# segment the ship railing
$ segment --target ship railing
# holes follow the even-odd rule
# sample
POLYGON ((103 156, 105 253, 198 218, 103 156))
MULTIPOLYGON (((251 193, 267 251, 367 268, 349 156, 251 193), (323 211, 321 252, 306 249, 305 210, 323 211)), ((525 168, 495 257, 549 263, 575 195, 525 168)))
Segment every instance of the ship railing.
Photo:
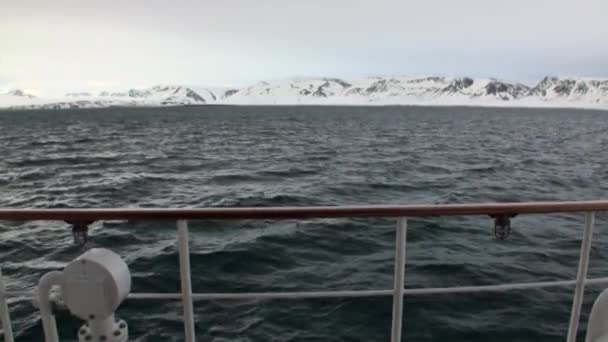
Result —
MULTIPOLYGON (((587 275, 593 230, 596 212, 608 211, 608 199, 599 201, 511 203, 379 206, 302 207, 206 208, 162 209, 143 208, 125 209, 0 209, 0 220, 30 221, 35 220, 53 220, 71 222, 114 220, 159 220, 176 222, 181 291, 177 293, 131 293, 128 298, 136 300, 155 299, 182 300, 185 341, 195 342, 195 322, 193 310, 194 301, 212 300, 285 299, 393 296, 391 342, 401 341, 404 296, 459 293, 487 292, 574 286, 572 305, 567 336, 567 342, 574 342, 577 335, 585 286, 595 284, 608 284, 608 277, 589 279, 587 275), (188 220, 239 220, 357 218, 364 217, 396 217, 396 235, 393 281, 393 287, 386 289, 280 292, 226 293, 194 293, 192 288, 190 262, 188 220), (579 213, 584 215, 584 221, 576 279, 477 286, 465 286, 434 288, 405 288, 405 275, 407 236, 407 217, 463 216, 486 215, 493 217, 511 217, 519 214, 579 213)), ((11 297, 34 298, 31 291, 7 291, 0 272, 0 314, 5 341, 13 342, 13 334, 7 301, 11 297)))

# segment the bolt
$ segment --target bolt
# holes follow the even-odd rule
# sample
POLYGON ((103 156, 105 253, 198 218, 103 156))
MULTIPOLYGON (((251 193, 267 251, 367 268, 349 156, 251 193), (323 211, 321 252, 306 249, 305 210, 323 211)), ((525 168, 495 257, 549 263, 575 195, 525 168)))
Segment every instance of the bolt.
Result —
POLYGON ((120 330, 115 330, 113 333, 113 335, 117 337, 118 336, 120 336, 121 332, 120 330))
POLYGON ((82 335, 84 335, 86 333, 86 329, 82 328, 79 330, 79 334, 82 335))
POLYGON ((91 320, 95 319, 95 315, 94 314, 90 314, 89 317, 90 321, 91 320))
POLYGON ((119 325, 120 330, 121 329, 125 329, 126 328, 126 324, 123 322, 122 321, 119 325))
POLYGON ((90 335, 86 335, 85 338, 86 341, 91 341, 92 340, 92 336, 90 335))
POLYGON ((106 341, 107 337, 105 335, 101 335, 99 338, 100 341, 106 341))

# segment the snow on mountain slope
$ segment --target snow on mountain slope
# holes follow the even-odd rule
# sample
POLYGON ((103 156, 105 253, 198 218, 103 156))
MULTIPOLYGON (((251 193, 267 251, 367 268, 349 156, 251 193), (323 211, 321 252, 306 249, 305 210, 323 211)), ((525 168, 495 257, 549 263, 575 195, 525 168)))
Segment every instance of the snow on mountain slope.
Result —
POLYGON ((570 107, 608 108, 608 80, 585 80, 546 78, 533 88, 519 83, 511 83, 493 79, 486 79, 435 77, 373 77, 357 80, 344 80, 332 78, 310 79, 268 82, 261 82, 250 87, 228 90, 218 102, 228 104, 282 104, 289 105, 306 104, 367 105, 475 105, 498 106, 545 106, 570 107))
POLYGON ((360 86, 352 87, 346 91, 347 96, 367 97, 371 102, 390 103, 426 103, 430 102, 464 104, 470 101, 493 101, 498 100, 505 101, 517 99, 526 93, 529 88, 521 84, 511 84, 492 79, 451 78, 439 77, 426 77, 424 78, 376 78, 364 80, 360 86))
POLYGON ((608 105, 608 80, 601 80, 578 78, 565 78, 561 79, 556 77, 545 77, 538 85, 531 89, 530 95, 538 98, 543 101, 564 103, 565 102, 584 102, 608 105))
POLYGON ((0 95, 0 107, 8 107, 25 109, 86 108, 117 106, 153 106, 209 104, 262 105, 458 105, 485 106, 544 107, 571 107, 608 109, 608 80, 594 79, 546 77, 535 86, 531 87, 522 84, 506 82, 494 79, 476 79, 465 77, 456 78, 444 77, 371 77, 362 79, 348 80, 333 78, 302 79, 267 82, 260 82, 251 86, 242 88, 224 89, 219 97, 206 88, 192 88, 180 86, 157 86, 146 89, 132 89, 122 92, 103 91, 99 93, 81 92, 68 93, 64 97, 52 99, 35 97, 18 90, 0 95))
POLYGON ((133 89, 123 92, 113 92, 103 91, 98 94, 93 94, 89 92, 74 92, 66 94, 64 98, 37 98, 33 101, 22 97, 18 99, 13 96, 13 100, 6 100, 3 95, 0 95, 0 107, 9 107, 17 109, 52 109, 75 108, 97 108, 115 106, 164 106, 187 105, 198 105, 216 101, 215 95, 209 91, 205 92, 202 96, 190 88, 179 86, 155 86, 147 89, 133 89))
MULTIPOLYGON (((179 86, 157 86, 147 89, 131 89, 125 92, 102 92, 96 97, 103 100, 129 101, 137 105, 186 105, 203 104, 208 103, 206 99, 190 88, 179 86)), ((210 92, 207 93, 210 101, 215 96, 210 92)))
POLYGON ((44 103, 45 101, 31 94, 27 93, 22 90, 16 89, 4 93, 0 93, 0 108, 7 107, 26 105, 34 105, 44 103))
POLYGON ((27 98, 31 99, 36 97, 35 96, 31 94, 29 94, 21 90, 17 89, 9 91, 5 94, 4 95, 17 97, 20 98, 27 98))
POLYGON ((323 79, 294 80, 286 81, 261 82, 252 86, 240 89, 228 90, 220 101, 226 104, 298 104, 331 103, 342 96, 345 90, 351 86, 350 84, 338 79, 321 78, 323 79))
POLYGON ((388 78, 374 77, 364 79, 349 81, 337 79, 317 79, 277 82, 262 82, 248 88, 231 90, 225 94, 221 102, 229 104, 427 104, 440 103, 467 104, 472 101, 506 101, 516 99, 526 94, 530 90, 527 86, 520 84, 510 84, 491 79, 452 78, 438 77, 411 78, 405 77, 392 77, 388 78))

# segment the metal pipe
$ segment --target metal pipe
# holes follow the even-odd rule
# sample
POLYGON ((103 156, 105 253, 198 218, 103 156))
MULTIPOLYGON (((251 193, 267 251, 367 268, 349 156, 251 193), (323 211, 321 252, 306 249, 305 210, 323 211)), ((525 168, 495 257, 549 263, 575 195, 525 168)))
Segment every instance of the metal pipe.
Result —
POLYGON ((184 220, 177 221, 178 239, 179 264, 180 270, 181 286, 182 302, 184 318, 184 325, 186 340, 188 342, 195 342, 195 333, 193 313, 193 306, 190 263, 188 222, 184 220))
POLYGON ((608 284, 608 277, 603 277, 601 278, 594 278, 588 279, 590 278, 585 279, 585 280, 584 284, 587 285, 606 284, 608 284))
POLYGON ((78 209, 0 209, 0 220, 50 220, 73 221, 118 220, 184 220, 207 219, 225 219, 229 220, 244 219, 297 219, 355 217, 416 217, 470 215, 531 214, 602 211, 608 211, 608 200, 597 200, 593 201, 545 202, 495 203, 461 204, 427 205, 379 205, 357 206, 315 207, 257 207, 225 208, 116 208, 78 209))
POLYGON ((0 318, 2 325, 1 327, 3 331, 4 337, 4 342, 14 342, 12 326, 10 315, 6 299, 6 292, 4 280, 1 269, 0 267, 0 318))
MULTIPOLYGON (((254 300, 287 299, 326 298, 361 297, 369 297, 394 296, 394 289, 373 289, 371 290, 346 290, 324 291, 278 292, 230 293, 192 293, 192 300, 254 300)), ((576 280, 559 280, 553 281, 488 285, 433 288, 405 288, 402 294, 410 296, 437 294, 470 293, 490 292, 561 287, 571 286, 576 285, 576 280)), ((130 293, 127 299, 134 300, 177 300, 182 299, 182 293, 130 293)), ((15 298, 18 300, 31 300, 33 295, 32 291, 7 291, 5 296, 15 298)), ((586 286, 595 285, 603 285, 608 284, 608 277, 588 279, 584 282, 586 286)))
MULTIPOLYGON (((313 291, 291 292, 271 292, 249 293, 193 293, 192 300, 259 300, 282 299, 301 299, 324 298, 370 297, 389 296, 393 295, 393 290, 388 289, 386 290, 352 290, 330 291, 313 291)), ((132 299, 181 299, 181 293, 134 293, 127 298, 132 299)))
POLYGON ((594 212, 588 212, 585 216, 585 225, 583 234, 583 238, 581 243, 580 254, 578 269, 577 273, 576 284, 573 301, 567 338, 567 342, 575 342, 580 319, 580 313, 584 294, 585 284, 585 280, 587 275, 592 237, 594 225, 594 219, 595 217, 594 212))
POLYGON ((17 291, 6 290, 4 294, 8 297, 30 297, 25 299, 31 299, 33 296, 34 292, 25 290, 17 291))
POLYGON ((51 287, 58 284, 61 279, 62 273, 58 271, 52 271, 47 273, 40 279, 38 287, 38 299, 42 323, 46 342, 59 342, 55 318, 52 312, 50 299, 49 298, 51 287))
POLYGON ((406 256, 407 218, 400 218, 397 223, 396 234, 394 273, 393 300, 392 322, 391 341, 394 342, 399 342, 401 341, 403 313, 404 274, 405 270, 406 256))
MULTIPOLYGON (((470 286, 435 288, 413 288, 404 290, 404 294, 409 296, 420 295, 443 294, 466 293, 471 293, 494 292, 513 290, 536 289, 543 288, 562 287, 576 285, 576 280, 563 280, 561 281, 550 281, 540 282, 518 283, 491 285, 470 286)), ((601 283, 608 283, 608 279, 604 278, 600 278, 604 281, 601 283)))
MULTIPOLYGON (((395 290, 389 289, 377 289, 375 290, 355 290, 321 291, 289 292, 232 293, 193 293, 193 300, 254 300, 287 299, 323 298, 358 297, 373 297, 394 295, 395 290)), ((494 292, 503 291, 563 287, 576 285, 576 280, 560 280, 552 281, 490 285, 434 288, 407 288, 403 290, 403 294, 407 296, 442 294, 494 292)), ((181 299, 180 293, 134 293, 129 296, 129 299, 181 299)), ((608 284, 608 276, 603 278, 587 279, 585 285, 601 285, 608 284)))

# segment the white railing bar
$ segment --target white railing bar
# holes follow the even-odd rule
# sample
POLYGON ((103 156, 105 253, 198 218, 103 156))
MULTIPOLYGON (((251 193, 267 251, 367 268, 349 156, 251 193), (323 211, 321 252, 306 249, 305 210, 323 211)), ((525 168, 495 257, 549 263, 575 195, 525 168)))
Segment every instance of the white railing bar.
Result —
POLYGON ((402 326, 404 282, 404 277, 406 258, 407 228, 407 218, 399 218, 397 222, 396 233, 394 271, 393 302, 392 321, 391 342, 401 342, 402 326))
POLYGON ((587 285, 605 284, 608 283, 608 277, 601 277, 603 278, 599 278, 585 279, 584 284, 587 285))
MULTIPOLYGON (((247 293, 193 293, 193 300, 254 300, 277 299, 297 299, 330 298, 365 297, 389 296, 394 294, 394 290, 380 290, 326 291, 289 292, 247 293)), ((139 294, 134 294, 128 299, 179 299, 179 294, 164 294, 143 293, 139 294)))
MULTIPOLYGON (((471 286, 454 287, 434 288, 420 288, 404 289, 404 295, 416 295, 439 294, 466 293, 474 293, 503 291, 512 290, 531 289, 546 288, 571 286, 576 284, 576 280, 565 280, 563 281, 551 281, 541 282, 519 283, 493 285, 471 286)), ((608 283, 608 278, 600 278, 604 281, 596 283, 608 283)))
MULTIPOLYGON (((393 295, 394 291, 390 289, 380 289, 376 290, 357 290, 335 291, 295 292, 272 292, 250 293, 193 293, 193 300, 209 300, 232 299, 236 300, 255 299, 290 299, 313 298, 357 297, 363 297, 386 296, 393 295)), ((462 293, 491 292, 500 291, 562 287, 572 286, 576 284, 576 280, 562 280, 560 281, 552 281, 493 285, 473 286, 434 288, 407 288, 403 290, 403 295, 416 295, 439 294, 462 293)), ((181 298, 179 293, 134 293, 129 295, 128 299, 177 299, 181 298)), ((608 284, 608 277, 589 279, 585 281, 585 285, 593 285, 608 284)))
MULTIPOLYGON (((315 298, 366 297, 389 296, 395 291, 387 289, 388 290, 361 290, 329 291, 316 291, 294 292, 273 292, 251 293, 194 293, 191 297, 195 300, 254 300, 277 299, 298 299, 315 298)), ((128 299, 180 299, 180 293, 136 293, 130 295, 128 299)))
POLYGON ((184 220, 177 221, 178 239, 178 245, 179 261, 181 284, 181 294, 183 310, 184 320, 185 340, 188 342, 195 342, 195 334, 193 308, 191 276, 189 245, 188 222, 184 220))
POLYGON ((587 275, 589 260, 594 224, 595 212, 587 212, 585 215, 585 225, 581 245, 579 262, 576 281, 576 285, 573 300, 569 326, 567 338, 567 342, 575 342, 579 325, 581 308, 584 294, 585 282, 587 275))
POLYGON ((6 298, 21 297, 26 297, 26 299, 33 298, 33 296, 36 294, 32 291, 26 291, 28 290, 19 291, 14 291, 9 290, 5 291, 6 298))
MULTIPOLYGON (((279 292, 239 293, 192 293, 192 300, 238 300, 261 299, 289 299, 312 298, 360 297, 390 296, 395 293, 392 289, 374 289, 370 290, 347 290, 323 291, 279 292)), ((576 280, 559 280, 557 281, 552 281, 490 285, 434 288, 406 288, 403 292, 404 295, 416 295, 439 294, 462 293, 491 292, 513 290, 564 287, 576 285, 576 280)), ((129 293, 128 299, 141 300, 152 299, 182 299, 182 293, 129 293)), ((34 293, 30 291, 6 291, 6 297, 11 299, 32 300, 34 293)), ((608 284, 608 277, 585 279, 585 285, 597 285, 608 284)))
POLYGON ((2 325, 0 326, 0 330, 4 336, 4 342, 14 342, 11 319, 10 318, 10 314, 7 303, 6 298, 6 294, 4 281, 1 269, 0 267, 0 321, 2 325))
POLYGON ((387 296, 393 294, 392 290, 347 290, 343 291, 324 291, 302 292, 254 293, 244 293, 237 296, 231 296, 231 294, 224 294, 220 293, 216 294, 196 294, 195 297, 198 300, 231 299, 294 299, 317 298, 362 297, 366 297, 387 296))
MULTIPOLYGON (((149 300, 160 299, 179 299, 179 300, 183 299, 183 297, 182 293, 130 293, 127 298, 130 299, 140 300, 141 299, 149 300)), ((193 293, 192 297, 194 300, 194 295, 193 293)))

